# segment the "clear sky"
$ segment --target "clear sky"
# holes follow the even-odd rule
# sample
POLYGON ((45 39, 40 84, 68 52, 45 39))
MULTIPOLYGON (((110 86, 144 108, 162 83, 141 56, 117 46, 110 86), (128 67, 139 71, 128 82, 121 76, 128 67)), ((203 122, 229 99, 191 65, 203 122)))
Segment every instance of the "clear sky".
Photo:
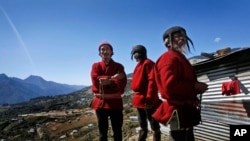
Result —
POLYGON ((4 73, 10 77, 16 77, 24 79, 31 75, 42 76, 45 80, 68 84, 87 85, 91 85, 90 72, 92 63, 102 60, 98 54, 98 45, 103 40, 107 40, 113 45, 114 51, 113 59, 118 62, 124 65, 126 73, 132 73, 137 62, 131 60, 130 52, 133 46, 137 44, 143 44, 147 49, 148 53, 148 57, 155 61, 166 49, 163 45, 162 36, 163 32, 168 28, 175 25, 183 26, 187 31, 189 37, 193 40, 195 49, 187 57, 198 55, 202 52, 213 52, 219 49, 227 47, 235 48, 240 47, 250 47, 250 0, 0 0, 0 73, 4 73))

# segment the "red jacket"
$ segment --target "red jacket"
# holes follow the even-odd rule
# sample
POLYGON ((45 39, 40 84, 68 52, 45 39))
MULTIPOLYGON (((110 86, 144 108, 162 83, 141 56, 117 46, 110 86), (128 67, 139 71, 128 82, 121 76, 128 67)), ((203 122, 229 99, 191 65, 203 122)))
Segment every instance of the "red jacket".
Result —
POLYGON ((123 110, 123 104, 121 96, 124 93, 126 84, 127 84, 127 78, 124 69, 123 65, 119 64, 120 63, 115 62, 111 59, 109 63, 109 65, 106 65, 104 61, 94 63, 92 66, 91 74, 92 84, 92 90, 94 94, 95 95, 91 104, 91 107, 94 109, 102 108, 106 109, 117 110, 123 110), (112 85, 108 85, 101 87, 99 85, 99 78, 108 78, 116 74, 117 73, 123 73, 125 77, 124 78, 120 80, 116 79, 110 79, 114 82, 113 83, 112 85), (104 98, 103 100, 102 95, 99 94, 103 94, 104 98), (103 89, 103 92, 99 91, 103 89))
POLYGON ((159 100, 157 87, 154 78, 154 71, 153 73, 154 65, 155 63, 149 59, 144 59, 146 60, 139 61, 134 70, 131 84, 131 88, 134 92, 134 96, 132 101, 132 105, 137 108, 156 107, 158 104, 159 106, 159 100))
POLYGON ((175 51, 169 50, 160 56, 155 65, 155 69, 154 70, 157 86, 161 95, 163 99, 162 103, 157 110, 153 115, 154 118, 163 124, 167 124, 171 118, 173 112, 177 112, 180 123, 180 127, 191 127, 198 124, 200 120, 199 117, 200 114, 196 107, 198 102, 197 95, 195 88, 195 84, 197 81, 194 69, 184 55, 180 53, 175 51))

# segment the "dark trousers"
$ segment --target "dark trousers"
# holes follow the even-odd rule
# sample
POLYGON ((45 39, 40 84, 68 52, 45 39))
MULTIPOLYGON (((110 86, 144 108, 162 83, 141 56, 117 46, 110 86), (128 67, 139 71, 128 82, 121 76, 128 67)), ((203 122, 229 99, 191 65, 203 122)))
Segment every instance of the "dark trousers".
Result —
POLYGON ((169 141, 192 141, 196 140, 194 138, 193 127, 188 128, 184 128, 180 129, 179 124, 179 119, 177 115, 177 113, 173 113, 175 114, 172 116, 170 123, 169 121, 170 126, 170 130, 169 141))
POLYGON ((108 132, 109 122, 108 123, 109 118, 110 118, 112 130, 113 132, 114 141, 122 141, 122 131, 123 119, 123 115, 122 110, 114 110, 98 109, 97 111, 96 109, 96 114, 98 123, 99 135, 99 141, 107 141, 107 136, 108 132))
POLYGON ((155 109, 151 109, 137 108, 137 111, 139 124, 141 128, 141 130, 139 134, 139 139, 137 140, 141 141, 145 141, 147 137, 148 127, 148 121, 149 121, 151 129, 153 130, 154 134, 154 140, 160 140, 160 127, 159 122, 157 122, 154 118, 153 120, 152 115, 155 111, 155 109))
POLYGON ((169 141, 195 141, 194 136, 193 129, 189 129, 187 130, 178 130, 170 131, 169 141))

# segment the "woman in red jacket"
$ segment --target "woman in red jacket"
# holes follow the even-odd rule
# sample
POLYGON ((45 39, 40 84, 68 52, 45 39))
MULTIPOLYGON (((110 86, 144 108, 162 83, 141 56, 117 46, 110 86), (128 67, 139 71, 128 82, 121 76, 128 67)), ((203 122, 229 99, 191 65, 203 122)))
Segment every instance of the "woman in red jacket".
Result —
POLYGON ((184 55, 186 51, 190 51, 189 42, 193 45, 192 41, 187 35, 185 29, 179 26, 175 26, 170 28, 164 33, 163 38, 164 43, 168 50, 160 56, 156 62, 154 72, 156 80, 157 86, 161 95, 163 101, 157 110, 153 115, 156 120, 165 125, 169 123, 170 125, 170 140, 175 141, 194 141, 193 126, 199 124, 201 119, 199 109, 197 108, 199 103, 197 95, 202 93, 207 90, 207 84, 197 81, 196 75, 194 69, 184 55))
POLYGON ((101 141, 107 141, 108 125, 108 120, 110 117, 113 133, 114 141, 122 141, 122 135, 123 115, 122 110, 123 112, 123 102, 121 97, 124 92, 127 81, 127 78, 125 73, 124 68, 121 64, 116 62, 111 58, 113 54, 113 48, 110 43, 104 41, 99 46, 99 55, 101 56, 102 60, 93 64, 91 72, 92 86, 92 90, 94 94, 93 100, 91 104, 91 107, 96 110, 96 114, 98 122, 99 134, 100 134, 99 139, 101 141))
POLYGON ((161 139, 160 125, 159 124, 156 120, 152 118, 152 114, 156 109, 159 104, 159 100, 157 87, 154 78, 153 68, 155 63, 151 60, 147 58, 146 49, 143 45, 137 45, 132 49, 131 56, 131 60, 134 57, 137 62, 138 62, 134 70, 132 78, 131 87, 131 88, 134 92, 133 100, 132 103, 133 107, 137 108, 138 118, 139 124, 141 128, 138 141, 146 141, 148 130, 148 120, 153 131, 153 141, 160 141, 161 139))

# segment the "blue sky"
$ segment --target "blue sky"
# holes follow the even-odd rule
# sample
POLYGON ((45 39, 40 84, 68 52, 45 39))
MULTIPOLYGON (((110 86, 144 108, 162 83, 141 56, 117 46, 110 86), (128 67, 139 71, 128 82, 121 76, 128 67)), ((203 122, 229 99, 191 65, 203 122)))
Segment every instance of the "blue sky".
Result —
POLYGON ((193 41, 195 49, 187 57, 198 55, 202 52, 213 52, 221 48, 229 47, 233 48, 242 47, 250 47, 250 20, 249 16, 250 10, 250 0, 0 0, 0 73, 4 73, 10 77, 16 77, 24 79, 31 75, 42 76, 45 80, 68 84, 87 85, 91 85, 90 72, 92 63, 102 60, 98 54, 98 46, 101 41, 106 40, 112 44, 114 49, 114 60, 123 64, 125 68, 126 73, 132 73, 136 63, 130 59, 130 51, 134 45, 141 44, 147 48, 149 58, 155 61, 166 49, 163 44, 162 37, 163 32, 169 27, 177 25, 182 26, 186 29, 189 36, 193 41))

